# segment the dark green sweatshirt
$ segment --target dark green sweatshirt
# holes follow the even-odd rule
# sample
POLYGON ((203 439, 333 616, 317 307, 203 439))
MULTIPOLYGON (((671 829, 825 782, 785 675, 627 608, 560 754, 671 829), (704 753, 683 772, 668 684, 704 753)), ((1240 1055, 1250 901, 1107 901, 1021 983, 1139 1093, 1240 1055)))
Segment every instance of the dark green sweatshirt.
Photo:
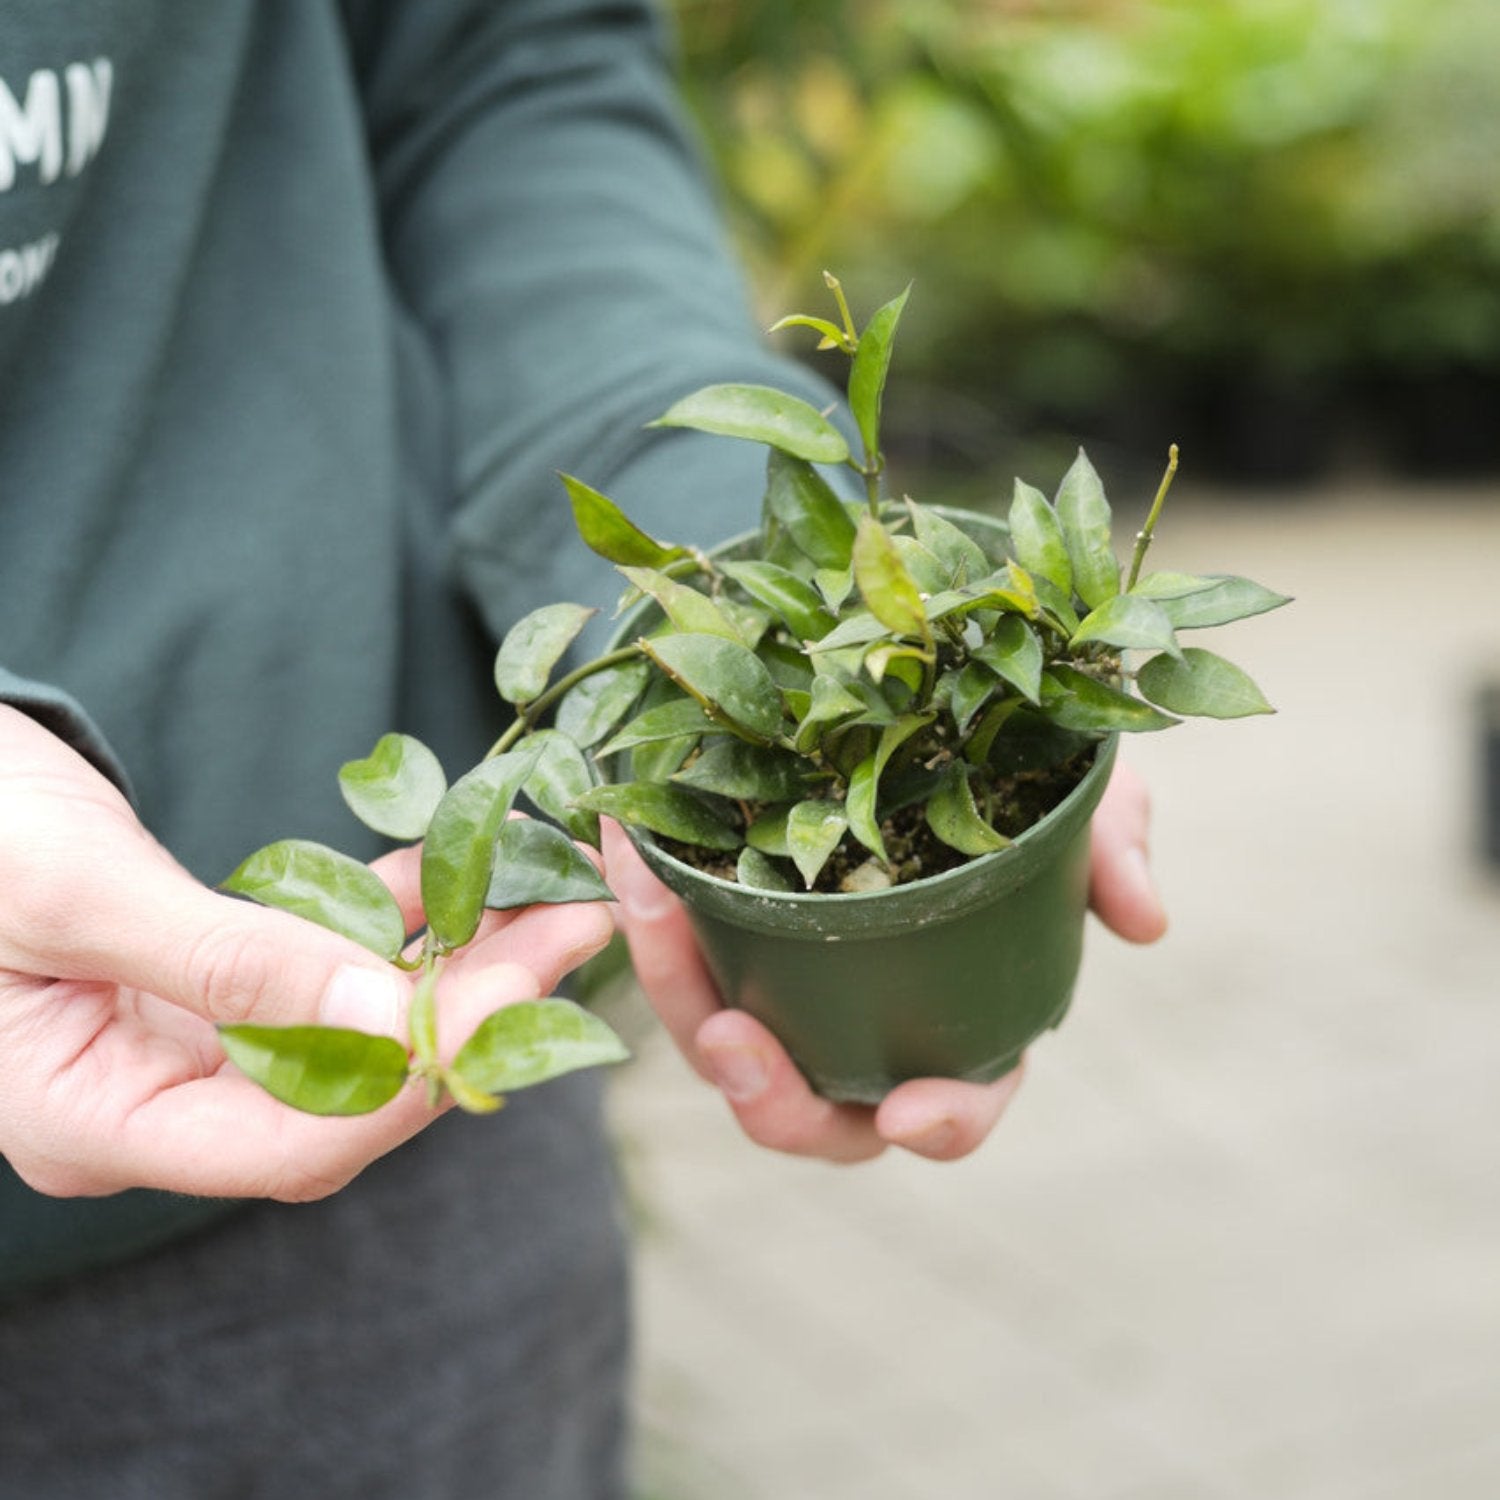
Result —
MULTIPOLYGON (((365 857, 376 851, 337 797, 336 768, 392 728, 424 737, 457 774, 481 752, 495 724, 488 669, 495 637, 522 612, 558 597, 605 603, 614 593, 608 569, 577 547, 556 470, 574 471, 612 494, 658 535, 707 543, 750 522, 758 498, 761 455, 752 446, 641 430, 673 398, 711 379, 799 380, 765 353, 748 322, 701 177, 672 113, 660 34, 645 5, 616 0, 218 0, 9 0, 0 13, 0 700, 23 706, 128 783, 144 822, 204 881, 217 881, 250 849, 284 835, 320 839, 365 857)), ((104 1200, 53 1201, 31 1193, 0 1163, 0 1291, 127 1256, 223 1208, 139 1191, 104 1200)))

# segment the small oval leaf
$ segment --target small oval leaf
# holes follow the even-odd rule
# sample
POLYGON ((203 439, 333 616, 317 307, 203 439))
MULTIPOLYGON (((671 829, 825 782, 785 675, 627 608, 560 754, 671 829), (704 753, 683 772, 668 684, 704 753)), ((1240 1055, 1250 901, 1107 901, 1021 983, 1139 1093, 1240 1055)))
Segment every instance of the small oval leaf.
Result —
POLYGON ((912 518, 914 531, 917 541, 940 560, 946 572, 942 587, 959 587, 991 574, 993 566, 980 544, 950 520, 907 498, 906 507, 912 518))
POLYGON ((845 802, 845 812, 850 832, 883 863, 889 862, 879 825, 878 808, 880 779, 893 753, 914 734, 931 722, 935 716, 931 713, 904 715, 883 730, 875 751, 857 766, 851 775, 845 802))
POLYGON ((1150 599, 1125 594, 1111 597, 1088 614, 1080 624, 1070 643, 1074 647, 1093 641, 1124 649, 1162 650, 1175 657, 1180 654, 1170 621, 1162 607, 1150 599))
POLYGON ((393 1038, 348 1029, 310 1026, 274 1027, 245 1024, 219 1027, 218 1035, 226 1056, 242 1073, 280 1101, 306 1113, 325 1116, 346 1116, 370 1113, 392 1100, 406 1083, 410 1065, 406 1049, 393 1038))
POLYGON ((490 910, 506 910, 528 906, 614 900, 613 895, 589 857, 560 828, 527 818, 515 817, 504 822, 497 837, 495 860, 484 906, 490 910))
POLYGON ((999 621, 991 638, 974 652, 975 658, 1019 691, 1034 704, 1040 701, 1041 679, 1044 657, 1042 645, 1035 631, 1020 618, 1010 614, 999 621))
POLYGON ((383 735, 366 758, 344 763, 338 775, 340 790, 348 806, 365 825, 392 838, 411 841, 421 837, 448 784, 437 756, 423 742, 401 733, 383 735))
POLYGON ((651 674, 651 666, 643 657, 597 672, 577 684, 561 701, 555 721, 556 727, 582 749, 588 749, 606 736, 628 713, 642 693, 651 674))
POLYGON ((1048 720, 1065 729, 1086 732, 1130 731, 1137 732, 1165 729, 1179 722, 1138 699, 1065 665, 1056 665, 1044 673, 1042 685, 1042 711, 1048 720))
POLYGON ((599 844, 599 828, 597 816, 577 806, 577 799, 594 785, 594 777, 580 747, 558 730, 541 730, 529 735, 524 744, 535 753, 535 763, 523 786, 524 794, 538 810, 561 825, 574 837, 596 848, 599 844))
POLYGON ((990 826, 980 814, 976 806, 966 767, 956 761, 945 770, 937 787, 928 800, 925 811, 926 821, 933 832, 942 842, 966 855, 977 856, 1006 848, 1011 841, 990 826))
POLYGON ((1056 513, 1072 569, 1074 590, 1092 610, 1120 592, 1119 565, 1112 548, 1111 533, 1111 513, 1100 477, 1081 448, 1077 457, 1063 478, 1057 497, 1056 513))
POLYGON ((677 402, 650 427, 682 427, 764 443, 784 453, 813 462, 844 463, 850 456, 846 440, 829 419, 804 400, 761 384, 730 384, 706 386, 677 402))
POLYGON ((720 722, 745 731, 762 741, 772 740, 779 734, 782 722, 782 695, 762 662, 745 646, 716 636, 698 633, 686 633, 642 642, 643 648, 671 679, 700 702, 711 717, 720 722))
POLYGON ((1227 719, 1275 712, 1255 683, 1243 670, 1222 657, 1201 648, 1189 647, 1182 651, 1180 660, 1158 655, 1143 664, 1137 675, 1138 688, 1147 699, 1172 713, 1227 719))
POLYGON ((597 610, 576 604, 556 603, 543 606, 521 618, 506 634, 497 653, 494 670, 496 686, 502 698, 513 704, 528 704, 545 690, 553 669, 597 610))
POLYGON ((636 589, 654 599, 678 631, 710 634, 743 644, 740 631, 711 599, 697 590, 653 569, 629 567, 621 567, 620 571, 636 589))
POLYGON ((871 614, 888 629, 902 635, 927 640, 929 632, 921 592, 908 570, 891 536, 873 517, 866 515, 859 522, 853 557, 855 583, 871 614))
POLYGON ((536 764, 537 754, 529 743, 526 748, 486 759, 452 786, 435 812, 423 844, 420 875, 423 906, 431 932, 447 949, 461 947, 473 937, 484 909, 492 871, 497 836, 515 798, 536 764))
POLYGON ((772 449, 768 459, 764 507, 770 518, 785 529, 798 549, 820 569, 839 571, 849 567, 855 533, 855 524, 827 481, 807 462, 772 449))
POLYGON ((741 801, 763 803, 776 803, 794 800, 806 794, 806 762, 799 756, 778 748, 757 746, 726 736, 717 736, 699 756, 673 777, 675 783, 741 801))
POLYGON ((1173 597, 1159 597, 1156 601, 1174 627, 1179 630, 1219 626, 1273 610, 1289 602, 1289 597, 1275 592, 1247 578, 1226 575, 1213 579, 1213 586, 1173 597))
POLYGON ((572 476, 563 473, 561 477, 569 496, 576 527, 581 538, 592 551, 614 564, 660 568, 677 559, 690 555, 686 548, 668 545, 655 540, 637 527, 611 499, 572 476))
POLYGON ((814 799, 795 804, 787 814, 786 835, 788 852, 810 890, 813 886, 824 864, 842 839, 848 827, 847 817, 838 804, 826 800, 814 799))
POLYGON ((681 787, 650 782, 635 781, 596 786, 579 799, 579 805, 595 814, 604 814, 617 820, 684 843, 715 850, 736 850, 743 842, 739 833, 709 808, 701 797, 681 787))
POLYGON ((605 1021, 568 1000, 556 997, 507 1005, 489 1015, 462 1046, 449 1069, 473 1089, 492 1095, 515 1091, 585 1068, 615 1063, 628 1059, 628 1050, 605 1021))
POLYGON ((395 959, 406 941, 405 922, 394 896, 375 872, 363 863, 326 846, 306 840, 290 839, 274 842, 248 856, 222 884, 222 888, 268 906, 287 911, 339 933, 384 958, 395 959))
POLYGON ((736 877, 739 883, 749 888, 779 892, 790 892, 793 888, 792 883, 772 859, 755 848, 748 846, 740 851, 736 867, 736 877))
POLYGON ((722 562, 719 569, 781 620, 799 641, 816 640, 833 630, 836 623, 812 585, 787 569, 765 562, 722 562))
POLYGON ((1012 550, 1018 562, 1032 574, 1045 578, 1066 596, 1072 596, 1073 570, 1059 521, 1052 507, 1041 492, 1016 478, 1009 517, 1012 550))
POLYGON ((640 746, 700 736, 717 728, 696 699, 683 696, 651 707, 618 730, 597 753, 600 759, 640 746))
POLYGON ((859 338, 849 377, 849 402, 867 454, 873 458, 878 455, 881 406, 896 330, 911 289, 909 284, 898 296, 878 309, 871 317, 859 338))

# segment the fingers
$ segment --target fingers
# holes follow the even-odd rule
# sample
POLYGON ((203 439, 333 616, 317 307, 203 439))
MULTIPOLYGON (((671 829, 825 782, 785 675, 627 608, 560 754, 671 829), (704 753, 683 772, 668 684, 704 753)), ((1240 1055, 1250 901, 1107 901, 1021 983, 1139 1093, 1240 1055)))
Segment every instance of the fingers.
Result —
POLYGON ((697 1033, 695 1051, 701 1068, 721 1090, 745 1133, 759 1145, 793 1155, 815 1157, 841 1163, 853 1163, 879 1156, 886 1144, 877 1134, 869 1108, 835 1104, 814 1094, 783 1049, 762 1025, 744 1012, 722 1009, 707 1020, 697 1033))
MULTIPOLYGON (((373 1114, 348 1119, 311 1117, 283 1106, 227 1066, 213 1076, 162 1091, 134 1108, 117 1134, 115 1148, 100 1165, 114 1180, 114 1185, 139 1184, 189 1194, 309 1201, 341 1189, 368 1165, 426 1127, 435 1117, 420 1085, 410 1084, 393 1102, 373 1114)), ((489 1013, 503 1005, 538 997, 536 976, 517 964, 497 964, 459 976, 443 986, 440 1007, 440 1051, 450 1057, 489 1013)))
POLYGON ((882 1138, 923 1157, 940 1161, 953 1161, 968 1155, 982 1145, 1007 1108, 1023 1081, 1023 1066, 1019 1066, 993 1084, 981 1085, 938 1079, 921 1079, 900 1085, 883 1100, 875 1113, 875 1128, 882 1138))
POLYGON ((1165 933, 1168 919, 1154 885, 1148 864, 1149 798, 1144 782, 1130 767, 1117 765, 1092 822, 1090 904, 1107 926, 1128 942, 1153 943, 1165 933))
POLYGON ((619 916, 638 983, 679 1050, 702 1077, 711 1078, 697 1052, 696 1039, 701 1025, 722 1009, 722 1001, 703 960, 685 910, 665 886, 651 873, 617 824, 603 820, 603 848, 608 882, 619 902, 619 916))

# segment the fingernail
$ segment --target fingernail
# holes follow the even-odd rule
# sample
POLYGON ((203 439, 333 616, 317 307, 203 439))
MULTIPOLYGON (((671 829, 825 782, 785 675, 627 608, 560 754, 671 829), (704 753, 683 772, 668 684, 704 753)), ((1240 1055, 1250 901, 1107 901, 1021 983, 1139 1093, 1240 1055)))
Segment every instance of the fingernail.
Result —
POLYGON ((319 1010, 319 1020, 325 1025, 391 1035, 396 1035, 400 1011, 401 988, 397 976, 360 966, 344 965, 336 971, 323 997, 319 1010))
POLYGON ((610 885, 619 902, 630 917, 645 921, 659 919, 669 911, 675 899, 670 892, 632 851, 623 864, 609 872, 610 885))
POLYGON ((769 1080, 769 1073, 764 1061, 759 1054, 749 1048, 737 1046, 702 1047, 699 1053, 717 1085, 728 1098, 737 1103, 750 1102, 764 1092, 769 1080))
POLYGON ((940 1157, 946 1155, 956 1143, 958 1135, 957 1124, 949 1118, 941 1118, 922 1129, 901 1139, 899 1143, 904 1148, 924 1156, 940 1157))

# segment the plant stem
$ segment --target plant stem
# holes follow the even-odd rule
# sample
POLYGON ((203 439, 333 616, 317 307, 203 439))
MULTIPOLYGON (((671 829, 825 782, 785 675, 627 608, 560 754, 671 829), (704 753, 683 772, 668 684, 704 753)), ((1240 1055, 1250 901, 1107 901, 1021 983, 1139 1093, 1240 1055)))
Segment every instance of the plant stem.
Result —
POLYGON ((1169 460, 1145 524, 1136 537, 1133 559, 1126 588, 1127 593, 1135 585, 1143 562, 1152 540, 1153 533, 1178 465, 1179 450, 1175 443, 1169 447, 1169 460))
POLYGON ((532 729, 541 715, 575 686, 598 672, 629 661, 643 654, 639 643, 633 643, 610 652, 567 673, 535 699, 518 710, 516 719, 486 752, 485 760, 506 752, 526 733, 532 729))

